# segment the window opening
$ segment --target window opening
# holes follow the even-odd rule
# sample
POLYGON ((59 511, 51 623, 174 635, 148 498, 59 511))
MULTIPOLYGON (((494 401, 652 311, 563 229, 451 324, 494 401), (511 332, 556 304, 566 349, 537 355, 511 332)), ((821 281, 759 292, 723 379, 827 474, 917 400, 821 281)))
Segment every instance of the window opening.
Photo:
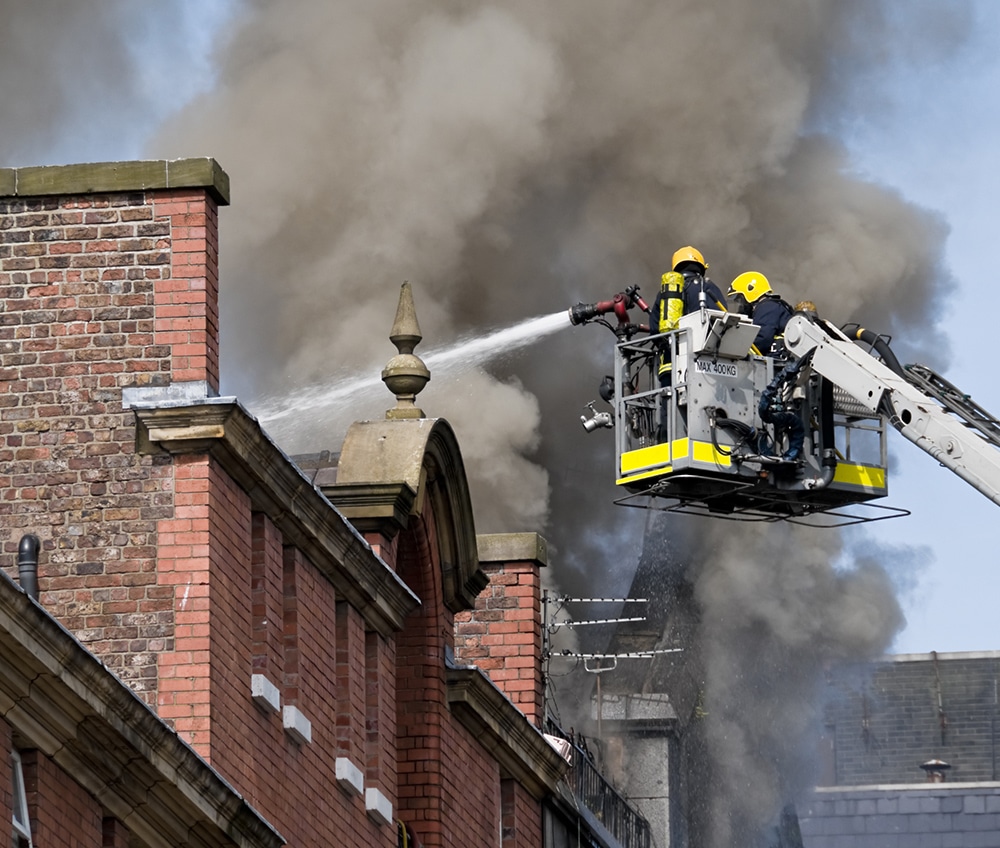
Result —
POLYGON ((11 754, 12 776, 12 806, 13 810, 12 821, 12 845, 16 848, 33 848, 22 764, 19 752, 13 750, 11 754))

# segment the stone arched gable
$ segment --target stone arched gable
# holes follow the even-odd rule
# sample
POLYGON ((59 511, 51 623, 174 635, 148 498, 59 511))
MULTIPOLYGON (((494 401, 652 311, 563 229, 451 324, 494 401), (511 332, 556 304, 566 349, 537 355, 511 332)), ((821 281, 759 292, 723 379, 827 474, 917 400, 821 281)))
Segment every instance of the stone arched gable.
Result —
POLYGON ((357 422, 348 430, 338 463, 335 501, 356 524, 363 523, 365 510, 372 517, 386 517, 389 510, 404 524, 429 512, 434 514, 433 526, 442 574, 443 602, 453 612, 472 608, 476 597, 488 583, 488 576, 480 569, 470 493, 460 449, 453 430, 446 420, 421 418, 357 422))

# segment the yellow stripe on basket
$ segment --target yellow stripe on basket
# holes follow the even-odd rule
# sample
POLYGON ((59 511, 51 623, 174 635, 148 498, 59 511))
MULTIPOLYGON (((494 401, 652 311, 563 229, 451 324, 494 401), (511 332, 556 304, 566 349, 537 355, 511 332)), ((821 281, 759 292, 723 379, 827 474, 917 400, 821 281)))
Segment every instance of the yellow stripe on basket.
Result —
POLYGON ((847 485, 851 485, 880 490, 885 488, 885 469, 878 466, 870 466, 842 463, 838 463, 835 471, 834 482, 847 485))
POLYGON ((693 459, 697 462, 707 463, 712 465, 729 467, 731 464, 731 457, 727 454, 721 453, 713 444, 704 442, 693 441, 693 459))

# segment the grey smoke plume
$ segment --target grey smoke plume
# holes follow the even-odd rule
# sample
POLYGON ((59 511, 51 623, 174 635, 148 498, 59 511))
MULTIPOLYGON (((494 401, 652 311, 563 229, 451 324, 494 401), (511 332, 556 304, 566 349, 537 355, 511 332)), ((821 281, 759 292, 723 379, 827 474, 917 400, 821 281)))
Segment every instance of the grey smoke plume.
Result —
MULTIPOLYGON (((281 4, 249 3, 220 58, 221 84, 163 129, 152 150, 158 156, 214 154, 233 177, 234 203, 223 224, 223 350, 227 389, 262 404, 276 396, 292 404, 298 388, 378 371, 392 351, 385 339, 401 281, 412 281, 426 347, 610 295, 636 282, 650 296, 675 247, 692 242, 703 250, 720 285, 747 269, 763 271, 787 300, 813 299, 826 317, 892 333, 904 361, 914 349, 933 350, 941 366, 948 346, 935 321, 947 273, 940 264, 945 225, 892 192, 853 176, 845 150, 831 133, 871 106, 879 70, 896 59, 891 4, 843 0, 809 2, 525 0, 497 3, 451 0, 349 4, 288 0, 281 4)), ((693 629, 709 710, 708 753, 712 775, 704 848, 753 845, 806 770, 801 744, 816 710, 816 679, 825 660, 870 656, 886 648, 901 620, 887 580, 875 566, 837 573, 838 535, 711 527, 712 545, 689 549, 699 624, 693 629)), ((577 418, 610 364, 610 334, 591 326, 557 334, 507 362, 443 385, 432 380, 419 405, 453 422, 464 449, 480 531, 542 529, 551 540, 563 586, 599 592, 623 583, 639 555, 643 515, 613 507, 613 454, 608 434, 584 435, 577 418)), ((924 61, 961 41, 966 7, 908 3, 905 47, 924 61)), ((291 451, 337 447, 341 423, 318 417, 275 432, 291 451)), ((379 414, 392 400, 377 384, 348 404, 353 417, 379 414)))
MULTIPOLYGON (((260 409, 275 398, 293 405, 300 389, 377 374, 393 351, 386 339, 401 281, 412 281, 426 349, 638 285, 650 296, 675 247, 692 242, 704 251, 721 286, 746 269, 762 270, 787 300, 811 297, 826 316, 893 334, 901 360, 934 356, 931 366, 944 366, 948 346, 936 321, 949 277, 941 262, 945 224, 894 193, 855 177, 837 135, 879 107, 878 74, 909 56, 933 62, 960 44, 970 23, 968 4, 909 1, 901 11, 879 0, 615 0, 422 0, 351 3, 245 0, 219 42, 216 79, 201 78, 186 92, 212 86, 164 126, 146 152, 154 156, 214 155, 233 178, 233 203, 221 220, 223 387, 260 409)), ((577 418, 610 364, 610 334, 588 326, 558 333, 508 361, 455 380, 433 380, 419 401, 428 414, 451 419, 463 447, 480 531, 542 529, 551 541, 562 583, 570 590, 627 584, 643 536, 641 513, 613 507, 613 451, 607 433, 583 434, 577 418)), ((711 757, 739 785, 749 755, 766 740, 757 723, 771 703, 751 681, 809 675, 824 655, 861 656, 883 648, 898 613, 872 568, 841 575, 829 568, 840 547, 836 534, 801 539, 797 568, 776 555, 785 530, 713 529, 720 546, 706 550, 695 576, 709 689, 723 697, 727 678, 757 712, 718 709, 726 731, 711 757), (736 589, 753 573, 772 590, 747 622, 735 618, 736 589), (812 591, 826 592, 845 619, 805 615, 812 591), (747 658, 739 646, 753 622, 769 651, 747 658), (864 601, 869 629, 844 630, 842 623, 864 601)), ((231 2, 136 4, 121 0, 66 2, 4 3, 0 151, 6 165, 37 164, 40 149, 69 162, 166 114, 176 101, 142 74, 144 49, 175 50, 178 63, 190 67, 192 19, 231 2)), ((290 452, 338 447, 343 424, 315 417, 274 433, 290 452)), ((733 822, 760 819, 782 786, 763 797, 742 793, 714 800, 733 822)), ((393 400, 376 381, 350 397, 351 418, 380 414, 393 400)), ((796 754, 778 749, 775 768, 795 765, 796 754)), ((708 848, 739 844, 720 831, 708 848)))
POLYGON ((815 745, 822 728, 823 668, 832 662, 871 657, 887 649, 902 620, 892 583, 883 569, 872 563, 861 563, 853 570, 841 572, 831 568, 831 543, 808 529, 785 525, 730 534, 715 533, 692 560, 694 591, 701 616, 696 635, 704 687, 704 736, 710 760, 700 820, 707 846, 767 846, 763 838, 785 804, 802 798, 816 780, 815 745))
MULTIPOLYGON (((219 54, 219 85, 169 122, 150 149, 154 155, 215 155, 232 176, 235 200, 222 225, 224 380, 248 402, 293 395, 295 388, 377 371, 392 352, 384 338, 401 281, 411 280, 427 346, 605 296, 637 282, 650 295, 674 248, 690 241, 702 247, 722 285, 745 268, 764 270, 788 299, 811 297, 834 320, 852 319, 902 338, 919 325, 924 346, 947 349, 932 319, 944 226, 890 192, 852 177, 844 152, 831 138, 805 134, 810 122, 835 122, 822 105, 850 95, 862 71, 892 42, 886 5, 855 2, 713 2, 444 2, 339 4, 290 0, 281 4, 247 3, 219 54)), ((480 530, 547 527, 553 542, 580 573, 593 568, 613 519, 609 440, 582 434, 576 419, 609 361, 609 337, 590 327, 563 333, 509 364, 476 378, 475 397, 431 384, 420 401, 429 414, 451 419, 463 441, 493 446, 489 458, 467 451, 480 530), (524 457, 536 467, 526 480, 524 457)), ((278 435, 292 452, 330 446, 339 438, 333 422, 317 418, 278 435)), ((916 4, 906 14, 936 25, 928 52, 957 27, 941 28, 931 4, 916 4)), ((392 400, 378 385, 359 398, 358 409, 383 410, 392 400)))

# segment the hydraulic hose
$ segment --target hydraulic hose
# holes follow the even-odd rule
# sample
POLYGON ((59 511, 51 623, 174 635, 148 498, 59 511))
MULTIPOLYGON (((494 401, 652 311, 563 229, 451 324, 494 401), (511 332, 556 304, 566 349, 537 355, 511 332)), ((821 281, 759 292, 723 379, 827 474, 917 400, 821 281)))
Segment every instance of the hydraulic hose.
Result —
POLYGON ((757 449, 756 445, 758 434, 756 428, 738 420, 726 418, 719 409, 709 411, 711 433, 713 446, 720 455, 727 456, 738 455, 739 448, 748 447, 756 453, 757 449), (737 444, 730 448, 723 446, 719 443, 717 429, 727 430, 735 434, 737 444))
POLYGON ((825 488, 833 481, 836 472, 837 460, 835 440, 833 382, 821 377, 820 423, 821 472, 819 476, 804 478, 793 485, 790 490, 815 490, 825 488))
POLYGON ((887 339, 881 335, 855 324, 844 325, 841 329, 846 335, 871 346, 878 354, 887 367, 906 380, 906 373, 889 346, 887 339))

